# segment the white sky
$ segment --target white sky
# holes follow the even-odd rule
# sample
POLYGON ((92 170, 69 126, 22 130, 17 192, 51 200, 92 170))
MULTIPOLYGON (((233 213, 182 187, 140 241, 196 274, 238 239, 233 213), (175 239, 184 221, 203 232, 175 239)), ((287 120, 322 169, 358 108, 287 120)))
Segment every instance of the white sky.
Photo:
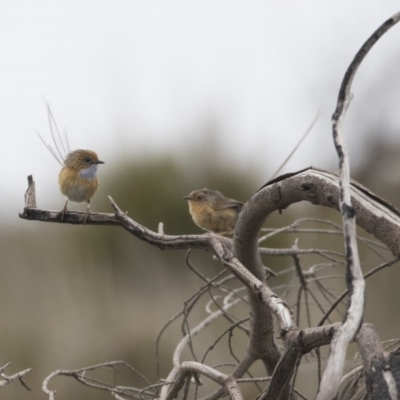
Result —
MULTIPOLYGON (((169 1, 110 1, 72 0, 58 1, 0 0, 0 225, 9 221, 4 214, 15 216, 22 208, 27 175, 32 173, 38 184, 55 192, 54 210, 63 202, 57 186, 58 166, 34 133, 36 129, 48 137, 47 115, 42 95, 50 102, 58 124, 67 129, 72 148, 88 148, 96 151, 107 164, 117 164, 121 156, 135 156, 169 150, 183 153, 200 141, 209 120, 214 119, 222 132, 221 141, 227 157, 234 159, 240 164, 252 163, 266 173, 266 180, 288 154, 319 108, 323 105, 323 112, 315 128, 289 165, 289 171, 309 166, 332 167, 333 151, 330 122, 341 80, 350 61, 367 37, 385 20, 400 9, 400 2, 393 0, 375 0, 351 1, 325 0, 239 1, 235 0, 169 1)), ((399 133, 400 123, 400 25, 393 28, 367 57, 354 83, 355 97, 346 127, 352 134, 352 145, 356 151, 358 141, 365 141, 361 132, 384 117, 386 126, 399 133), (389 78, 388 90, 378 90, 386 87, 389 78)))

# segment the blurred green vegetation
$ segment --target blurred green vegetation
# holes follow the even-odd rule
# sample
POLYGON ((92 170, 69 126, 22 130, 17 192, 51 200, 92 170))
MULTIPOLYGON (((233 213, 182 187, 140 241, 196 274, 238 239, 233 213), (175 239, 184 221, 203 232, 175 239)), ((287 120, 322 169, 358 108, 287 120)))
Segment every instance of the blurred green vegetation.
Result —
MULTIPOLYGON (((153 382, 157 380, 154 351, 156 337, 167 321, 183 308, 183 303, 204 284, 186 265, 184 251, 160 251, 130 235, 121 228, 109 227, 74 226, 23 221, 14 229, 0 232, 0 296, 2 328, 0 332, 1 353, 0 364, 12 361, 8 374, 30 367, 34 370, 25 378, 32 391, 28 392, 17 381, 1 390, 0 398, 24 400, 43 399, 41 384, 44 378, 56 369, 73 369, 113 360, 123 360, 131 364, 153 382)), ((101 176, 101 189, 97 195, 95 211, 112 212, 106 195, 111 195, 121 209, 128 212, 131 218, 155 231, 161 221, 167 234, 202 233, 191 220, 186 202, 181 198, 192 190, 207 187, 220 190, 227 196, 246 202, 268 178, 270 173, 262 180, 260 172, 235 167, 234 162, 223 164, 209 156, 206 163, 197 155, 193 155, 190 168, 185 168, 184 162, 167 155, 133 161, 121 160, 113 167, 109 163, 101 176)), ((400 300, 397 288, 398 272, 393 268, 368 281, 367 322, 379 322, 378 328, 383 339, 394 337, 399 327, 398 321, 390 317, 389 303, 381 291, 393 290, 392 304, 400 300)), ((271 216, 266 223, 270 227, 280 227, 302 217, 328 218, 340 224, 340 217, 336 211, 306 204, 299 204, 271 216)), ((57 378, 51 387, 57 389, 57 399, 110 399, 109 394, 87 389, 67 378, 57 378)), ((170 369, 172 353, 181 336, 181 327, 179 322, 173 324, 164 334, 161 341, 161 377, 165 376, 170 369)), ((341 237, 327 237, 323 235, 300 235, 299 247, 330 248, 343 251, 341 237)), ((191 261, 206 277, 212 277, 221 271, 221 266, 213 260, 211 254, 195 251, 191 261)), ((203 334, 204 342, 195 349, 203 352, 227 326, 226 321, 218 321, 203 334)), ((291 247, 299 234, 290 234, 272 239, 266 243, 270 247, 291 247)), ((293 264, 293 259, 280 257, 265 257, 265 264, 276 271, 293 264)), ((239 356, 244 351, 247 340, 243 333, 235 333, 234 338, 239 356)), ((214 351, 208 360, 218 363, 221 354, 228 355, 228 345, 224 344, 220 352, 214 351)), ((205 310, 200 308, 190 319, 192 326, 205 317, 205 310)), ((304 267, 315 262, 312 255, 301 257, 304 267)), ((283 276, 274 281, 274 285, 287 284, 288 277, 283 276)), ((305 368, 299 372, 305 378, 304 391, 310 380, 305 368)), ((135 378, 126 385, 142 385, 139 379, 135 378)), ((256 391, 250 386, 248 396, 256 396, 256 391)), ((337 282, 332 289, 343 288, 343 282, 337 282)), ((378 263, 376 258, 368 258, 370 264, 378 263)), ((248 312, 243 305, 244 316, 248 312)))

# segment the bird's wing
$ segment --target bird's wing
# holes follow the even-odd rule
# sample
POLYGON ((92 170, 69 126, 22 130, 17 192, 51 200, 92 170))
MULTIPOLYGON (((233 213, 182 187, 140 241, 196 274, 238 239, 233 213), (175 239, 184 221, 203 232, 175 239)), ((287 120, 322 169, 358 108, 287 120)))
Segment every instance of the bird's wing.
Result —
POLYGON ((226 209, 231 208, 236 209, 239 211, 240 211, 244 204, 243 203, 233 199, 226 199, 223 204, 221 204, 219 208, 222 209, 226 209))

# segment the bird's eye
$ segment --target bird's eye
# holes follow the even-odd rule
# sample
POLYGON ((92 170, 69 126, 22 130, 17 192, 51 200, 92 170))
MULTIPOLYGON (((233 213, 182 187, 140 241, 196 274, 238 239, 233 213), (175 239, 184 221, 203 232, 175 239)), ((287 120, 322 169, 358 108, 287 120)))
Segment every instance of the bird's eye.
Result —
POLYGON ((92 160, 88 157, 87 157, 83 160, 87 163, 90 163, 91 161, 92 160))
POLYGON ((197 195, 197 200, 200 201, 202 200, 202 196, 201 195, 197 195))

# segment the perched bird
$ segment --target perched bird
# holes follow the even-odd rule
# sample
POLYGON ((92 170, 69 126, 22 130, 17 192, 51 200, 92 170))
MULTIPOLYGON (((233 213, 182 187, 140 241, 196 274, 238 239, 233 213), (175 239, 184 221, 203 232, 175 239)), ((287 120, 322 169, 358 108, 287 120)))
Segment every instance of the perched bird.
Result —
POLYGON ((61 220, 63 220, 65 215, 68 211, 67 207, 68 201, 80 203, 87 202, 88 206, 84 218, 85 224, 90 211, 90 202, 98 187, 99 183, 97 175, 98 164, 103 164, 104 162, 99 160, 97 154, 90 150, 80 150, 70 151, 68 137, 65 131, 63 136, 58 127, 48 102, 45 99, 48 115, 48 119, 53 145, 46 143, 40 133, 36 132, 42 142, 56 160, 62 167, 58 179, 61 192, 67 199, 62 212, 61 220))
POLYGON ((67 211, 67 205, 69 201, 80 203, 83 202, 87 202, 88 204, 84 219, 85 223, 90 211, 90 202, 98 187, 99 183, 97 174, 98 164, 103 164, 104 162, 99 160, 97 154, 90 150, 76 150, 69 153, 64 160, 64 165, 59 174, 59 179, 58 179, 61 192, 67 199, 64 207, 62 211, 62 219, 67 211))
POLYGON ((196 225, 205 230, 223 235, 233 232, 238 219, 239 214, 243 206, 243 203, 235 200, 224 197, 221 192, 204 188, 204 189, 193 191, 187 196, 182 197, 189 202, 189 211, 196 225))

